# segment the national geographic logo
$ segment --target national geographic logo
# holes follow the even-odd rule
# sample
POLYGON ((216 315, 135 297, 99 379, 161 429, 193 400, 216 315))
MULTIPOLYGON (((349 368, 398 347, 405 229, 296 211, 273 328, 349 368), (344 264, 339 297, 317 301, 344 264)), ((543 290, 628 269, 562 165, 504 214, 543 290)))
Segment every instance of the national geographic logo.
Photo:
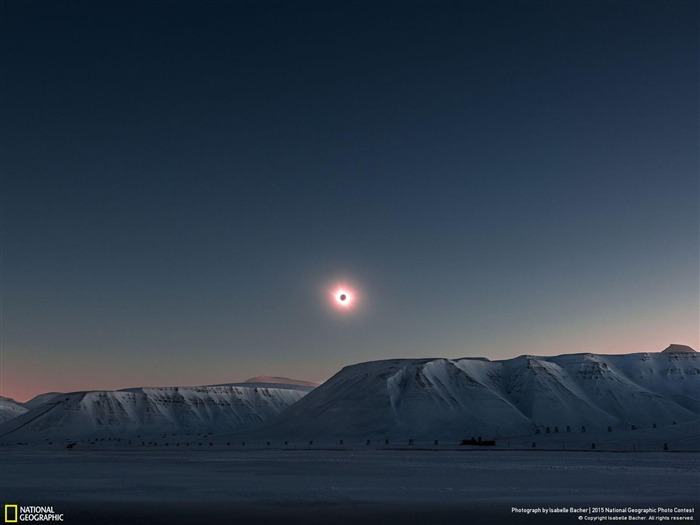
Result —
POLYGON ((32 522, 64 522, 64 514, 54 512, 53 506, 20 506, 17 504, 4 504, 4 523, 32 522))
POLYGON ((18 523, 17 515, 18 517, 18 505, 14 504, 15 505, 6 504, 4 508, 4 519, 5 523, 18 523))

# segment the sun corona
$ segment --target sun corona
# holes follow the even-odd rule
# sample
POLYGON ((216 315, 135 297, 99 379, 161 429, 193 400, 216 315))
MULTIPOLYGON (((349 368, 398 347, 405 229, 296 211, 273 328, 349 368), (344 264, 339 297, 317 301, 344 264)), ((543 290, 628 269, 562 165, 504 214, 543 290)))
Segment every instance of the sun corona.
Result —
POLYGON ((333 287, 330 293, 330 301, 332 306, 339 311, 351 311, 356 305, 356 292, 350 287, 346 285, 338 285, 333 287))

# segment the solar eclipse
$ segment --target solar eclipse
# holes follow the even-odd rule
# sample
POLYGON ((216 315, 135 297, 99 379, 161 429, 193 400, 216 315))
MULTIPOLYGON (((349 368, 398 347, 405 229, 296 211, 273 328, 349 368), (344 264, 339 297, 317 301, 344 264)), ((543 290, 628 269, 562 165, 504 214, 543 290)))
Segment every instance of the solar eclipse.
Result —
POLYGON ((330 289, 330 302, 334 309, 338 311, 344 311, 346 312, 352 310, 357 304, 357 294, 355 290, 345 283, 342 284, 337 284, 330 289))

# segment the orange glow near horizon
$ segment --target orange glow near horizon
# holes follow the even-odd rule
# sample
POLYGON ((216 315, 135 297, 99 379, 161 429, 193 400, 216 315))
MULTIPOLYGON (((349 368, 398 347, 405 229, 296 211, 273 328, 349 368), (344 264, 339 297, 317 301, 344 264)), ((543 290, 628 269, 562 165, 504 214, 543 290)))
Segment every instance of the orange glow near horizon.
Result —
MULTIPOLYGON (((39 394, 50 392, 71 392, 93 390, 113 390, 142 387, 191 386, 241 382, 250 377, 263 374, 317 382, 322 383, 346 365, 373 359, 366 356, 360 358, 347 358, 334 360, 327 364, 316 362, 310 364, 288 360, 273 364, 252 362, 246 363, 230 375, 225 370, 205 367, 196 370, 184 366, 175 374, 155 367, 131 365, 122 369, 104 367, 88 374, 83 370, 71 370, 73 364, 69 361, 44 363, 36 363, 31 367, 31 373, 26 373, 26 367, 20 362, 4 363, 0 387, 0 395, 21 402, 27 401, 39 394)), ((450 349, 446 346, 442 351, 408 351, 400 357, 410 358, 424 357, 457 359, 467 357, 486 357, 494 361, 508 360, 524 354, 548 356, 589 352, 604 355, 608 354, 649 353, 661 352, 671 344, 685 344, 697 351, 700 347, 697 338, 661 336, 645 340, 613 338, 605 344, 572 344, 564 348, 555 344, 544 344, 540 341, 528 341, 520 347, 504 340, 490 348, 470 351, 466 348, 450 349)), ((333 289, 329 294, 329 302, 333 309, 342 313, 349 312, 348 307, 339 304, 333 289)), ((377 352, 375 359, 385 358, 377 352)))

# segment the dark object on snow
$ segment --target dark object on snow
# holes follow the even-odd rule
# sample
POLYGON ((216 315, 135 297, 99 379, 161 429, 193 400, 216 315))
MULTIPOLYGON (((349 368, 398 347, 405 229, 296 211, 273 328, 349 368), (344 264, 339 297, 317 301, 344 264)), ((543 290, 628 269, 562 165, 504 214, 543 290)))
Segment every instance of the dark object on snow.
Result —
POLYGON ((492 440, 476 440, 472 438, 468 440, 464 439, 461 441, 460 445, 467 445, 488 446, 495 446, 496 442, 492 440))

